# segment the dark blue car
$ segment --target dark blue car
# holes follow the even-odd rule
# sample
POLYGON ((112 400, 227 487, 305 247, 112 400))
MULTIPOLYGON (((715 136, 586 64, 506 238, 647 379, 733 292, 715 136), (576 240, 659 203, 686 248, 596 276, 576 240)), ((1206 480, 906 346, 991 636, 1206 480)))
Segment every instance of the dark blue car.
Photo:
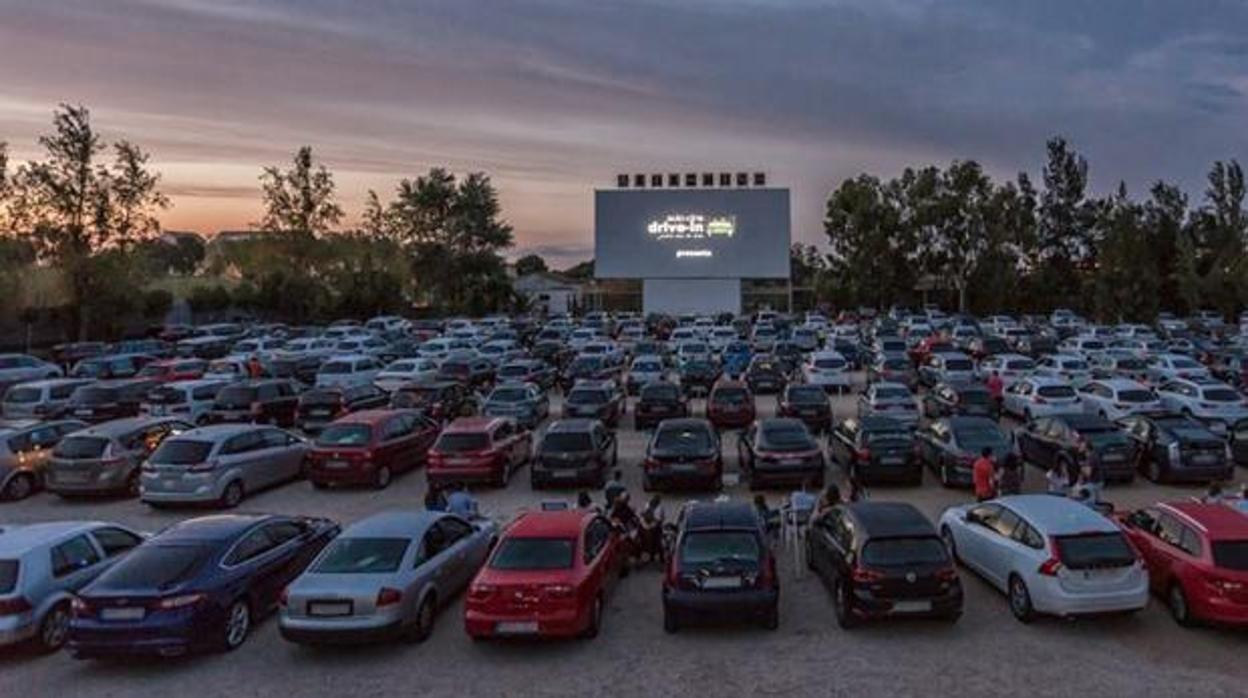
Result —
POLYGON ((192 519, 173 525, 140 546, 82 590, 75 600, 68 645, 76 658, 140 655, 174 656, 204 650, 234 650, 245 641, 254 621, 277 607, 282 591, 341 529, 328 519, 268 515, 224 515, 192 519))

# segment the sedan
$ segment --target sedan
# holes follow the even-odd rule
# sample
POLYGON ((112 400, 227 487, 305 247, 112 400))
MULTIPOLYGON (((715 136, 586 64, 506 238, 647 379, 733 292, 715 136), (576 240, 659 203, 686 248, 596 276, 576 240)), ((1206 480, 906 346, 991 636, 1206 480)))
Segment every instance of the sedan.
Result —
POLYGON ((1131 441, 1136 469, 1152 482, 1202 482, 1229 481, 1233 478, 1234 464, 1228 454, 1229 450, 1224 440, 1207 429, 1205 425, 1193 419, 1177 414, 1156 413, 1145 415, 1134 415, 1118 421, 1131 441))
POLYGON ((430 637, 438 611, 453 602, 480 568, 498 534, 497 524, 487 519, 466 520, 451 514, 429 511, 388 511, 365 518, 348 527, 322 551, 303 574, 287 587, 281 598, 280 629, 285 640, 304 644, 353 643, 393 639, 420 642, 430 637))
POLYGON ((919 454, 922 460, 939 478, 942 485, 946 487, 959 486, 972 487, 972 464, 985 447, 992 451, 994 462, 1000 466, 1008 459, 1015 458, 1012 440, 995 421, 982 417, 951 417, 937 420, 919 429, 917 433, 919 454))
POLYGON ((868 385, 865 391, 859 395, 857 403, 857 413, 858 417, 877 416, 889 417, 912 427, 917 427, 920 417, 916 399, 910 388, 901 383, 876 382, 868 385))

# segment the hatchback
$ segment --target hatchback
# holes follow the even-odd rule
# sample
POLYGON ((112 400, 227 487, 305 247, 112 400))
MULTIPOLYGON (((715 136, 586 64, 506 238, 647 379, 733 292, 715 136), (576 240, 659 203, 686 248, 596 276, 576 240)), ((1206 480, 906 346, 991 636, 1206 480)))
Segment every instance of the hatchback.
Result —
POLYGON ((953 556, 1008 596, 1011 613, 1021 622, 1030 622, 1038 613, 1063 616, 1138 611, 1147 604, 1149 589, 1148 571, 1124 533, 1109 519, 1084 504, 1068 498, 1043 495, 1011 495, 977 504, 953 506, 940 516, 940 532, 953 556))
POLYGON ((790 418, 768 418, 755 421, 741 434, 737 445, 739 467, 751 490, 782 486, 795 486, 807 483, 822 488, 826 465, 821 447, 802 420, 790 418))
POLYGON ((938 383, 925 394, 922 401, 924 415, 930 418, 959 415, 964 416, 977 416, 994 418, 998 417, 998 406, 991 398, 991 393, 980 383, 938 383))
POLYGON ((751 357, 750 362, 745 371, 744 380, 752 393, 759 394, 773 394, 781 392, 789 380, 772 355, 756 354, 751 357))
POLYGON ((1227 384, 1212 378, 1177 379, 1164 382, 1155 389, 1166 409, 1200 420, 1216 433, 1224 436, 1233 424, 1248 417, 1248 402, 1241 393, 1227 384))
POLYGON ((917 426, 920 419, 918 402, 911 389, 902 383, 877 382, 868 385, 857 401, 857 416, 862 417, 875 415, 889 417, 911 426, 917 426))
POLYGON ((634 427, 639 430, 649 429, 664 419, 686 417, 690 414, 689 402, 677 384, 665 382, 656 382, 645 385, 641 390, 634 408, 634 427))
POLYGON ((1002 412, 1029 421, 1036 418, 1081 411, 1082 404, 1077 392, 1065 379, 1047 376, 1033 376, 1017 380, 1002 393, 1002 412))
POLYGON ((523 428, 536 429, 550 414, 550 401, 545 392, 536 384, 524 383, 510 383, 496 386, 482 404, 481 413, 486 416, 513 417, 523 428))
POLYGON ((317 434, 333 421, 352 413, 364 410, 385 408, 390 403, 391 397, 381 389, 372 384, 358 384, 354 385, 312 389, 301 394, 298 399, 296 426, 306 434, 317 434))
POLYGON ((138 415, 141 402, 151 390, 160 384, 155 380, 135 378, 97 381, 82 386, 76 389, 62 411, 62 416, 69 417, 92 423, 96 423, 138 415))
POLYGON ((618 465, 618 439, 600 420, 571 419, 554 421, 544 432, 534 455, 531 473, 531 486, 534 490, 548 486, 589 485, 599 489, 605 484, 607 473, 618 465))
POLYGON ((429 453, 426 477, 429 482, 444 485, 459 482, 483 482, 505 488, 513 473, 530 460, 533 437, 531 432, 520 427, 514 419, 503 417, 462 417, 449 424, 440 435, 429 453))
POLYGON ((1043 356, 1037 360, 1036 374, 1064 380, 1077 389, 1093 379, 1092 372, 1089 362, 1082 356, 1067 354, 1052 354, 1043 356))
POLYGON ((817 434, 825 432, 830 428, 832 415, 831 404, 827 395, 821 387, 803 384, 791 384, 786 387, 778 399, 777 416, 799 419, 809 427, 811 431, 817 434))
POLYGON ((387 511, 362 519, 343 530, 281 594, 280 631, 286 640, 303 644, 354 643, 398 639, 419 642, 430 637, 438 610, 454 602, 482 565, 496 539, 498 526, 488 519, 467 520, 442 512, 387 511))
POLYGON ((344 484, 366 484, 381 490, 388 487, 394 475, 413 470, 427 461, 429 450, 440 432, 440 427, 436 422, 414 410, 388 410, 380 409, 356 412, 337 419, 322 430, 306 456, 305 475, 316 488, 344 484))
POLYGON ((328 519, 271 515, 231 515, 196 518, 176 523, 140 545, 88 585, 74 599, 68 646, 75 658, 103 658, 141 655, 176 656, 198 651, 233 650, 245 643, 256 621, 277 608, 281 592, 338 533, 340 527, 328 519))
POLYGON ((237 506, 246 495, 299 478, 303 472, 303 461, 309 445, 294 435, 277 428, 242 424, 226 424, 198 428, 165 440, 142 466, 140 500, 152 506, 203 503, 229 508, 237 506))
POLYGON ((166 383, 152 389, 140 404, 140 415, 151 417, 177 417, 199 425, 207 424, 207 416, 220 392, 228 383, 219 380, 201 379, 199 380, 177 381, 166 383))
POLYGON ((1001 378, 1004 386, 1008 388, 1018 381, 1031 375, 1036 370, 1036 364, 1034 360, 1028 357, 1017 354, 996 354, 985 358, 981 361, 977 369, 976 374, 979 379, 985 381, 991 376, 995 374, 1001 378))
POLYGON ((720 439, 714 427, 706 419, 684 418, 665 420, 658 425, 647 446, 643 467, 643 487, 645 491, 651 491, 660 487, 686 487, 716 490, 722 488, 723 462, 720 439))
POLYGON ((770 549, 756 513, 748 504, 736 502, 691 503, 684 509, 664 578, 662 590, 664 629, 670 633, 677 632, 681 626, 698 620, 745 619, 761 623, 768 630, 779 628, 779 600, 780 588, 775 557, 770 549))
POLYGON ((882 415, 868 415, 863 417, 843 419, 829 435, 828 449, 833 461, 864 484, 881 483, 904 483, 915 485, 922 485, 923 464, 912 427, 891 417, 882 415))
POLYGON ((387 365, 376 374, 373 381, 374 385, 387 392, 393 392, 403 385, 414 382, 429 381, 436 378, 438 369, 438 361, 428 358, 408 358, 395 361, 387 365))
POLYGON ((1118 420, 1128 416, 1162 409, 1162 404, 1157 394, 1149 388, 1135 381, 1124 379, 1107 379, 1092 381, 1079 388, 1084 411, 1112 420, 1118 420))
POLYGON ((666 379, 667 370, 661 357, 652 355, 643 355, 635 358, 630 365, 626 380, 626 389, 630 395, 637 395, 644 386, 666 379))
POLYGON ((332 357, 323 363, 317 373, 315 386, 319 388, 338 387, 344 387, 372 384, 382 369, 380 362, 372 356, 364 355, 344 355, 332 357))
POLYGON ((628 570, 618 534, 604 516, 591 510, 578 509, 559 511, 532 511, 523 513, 505 528, 491 555, 469 586, 464 605, 465 631, 472 639, 558 637, 596 637, 601 629, 607 597, 619 578, 628 570))
POLYGON ((26 421, 0 423, 0 500, 13 501, 24 499, 43 487, 46 467, 58 443, 67 435, 85 428, 88 424, 75 420, 55 420, 46 422, 26 421))
POLYGON ((512 383, 531 383, 539 386, 543 391, 547 391, 554 387, 556 379, 555 369, 544 361, 533 359, 516 359, 507 362, 500 366, 496 373, 496 379, 499 384, 512 383))
POLYGON ((166 439, 190 430, 194 426, 183 420, 170 417, 136 417, 107 422, 74 432, 61 439, 54 449, 45 469, 44 482, 46 489, 62 497, 86 495, 113 494, 139 495, 141 465, 166 439))
POLYGON ((962 615, 963 590, 952 560, 934 526, 912 504, 896 502, 859 502, 835 507, 814 523, 806 541, 806 562, 832 590, 837 621, 841 628, 850 628, 867 619, 906 616, 931 617, 955 621, 962 615))
POLYGON ((4 419, 46 419, 63 413, 76 389, 92 383, 94 379, 54 378, 16 384, 4 391, 2 410, 4 419))
POLYGON ((299 398, 297 388, 287 379, 259 379, 227 386, 218 393, 211 410, 206 413, 204 421, 211 424, 224 423, 242 423, 271 424, 284 427, 295 427, 299 398))
POLYGON ((1103 480, 1129 482, 1134 479, 1133 446, 1119 426, 1098 416, 1079 413, 1069 413, 1037 418, 1015 433, 1021 456, 1024 461, 1047 470, 1055 465, 1068 475, 1072 485, 1082 467, 1089 466, 1100 469, 1103 480))
POLYGON ((726 381, 718 384, 711 391, 707 399, 706 414, 709 421, 717 429, 742 429, 754 421, 756 412, 754 396, 746 383, 734 381, 726 381))
POLYGON ((930 354, 919 367, 919 379, 924 385, 934 386, 940 383, 969 383, 975 380, 974 364, 970 358, 958 352, 943 351, 930 354))
POLYGON ((579 418, 600 419, 609 426, 616 427, 626 411, 625 399, 613 381, 579 381, 565 395, 562 411, 563 418, 579 418))
POLYGON ((1203 482, 1228 481, 1233 478, 1234 464, 1224 439, 1210 431, 1202 423, 1179 414, 1155 413, 1126 417, 1118 422, 1132 443, 1133 464, 1138 471, 1153 482, 1203 482))

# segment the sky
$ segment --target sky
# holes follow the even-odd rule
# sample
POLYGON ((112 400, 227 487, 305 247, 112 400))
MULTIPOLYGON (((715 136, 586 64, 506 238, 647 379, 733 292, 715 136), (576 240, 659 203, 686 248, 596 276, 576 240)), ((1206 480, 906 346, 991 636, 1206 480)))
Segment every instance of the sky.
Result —
POLYGON ((106 139, 128 138, 148 150, 174 206, 161 217, 166 229, 208 232, 247 227, 260 218, 259 170, 285 161, 305 143, 332 169, 351 224, 371 188, 387 199, 398 181, 437 166, 490 173, 517 238, 512 256, 537 251, 558 267, 592 257, 592 189, 614 186, 616 172, 767 171, 771 185, 791 187, 795 241, 819 243, 825 196, 842 181, 863 172, 891 178, 905 168, 975 158, 999 178, 1041 170, 1046 138, 1063 134, 1089 159, 1094 187, 1104 192, 1122 180, 1138 194, 1159 178, 1176 182, 1198 200, 1213 160, 1248 157, 1248 4, 1240 0, 115 0, 0 0, 0 135, 17 161, 37 156, 36 141, 60 101, 87 105, 106 139))

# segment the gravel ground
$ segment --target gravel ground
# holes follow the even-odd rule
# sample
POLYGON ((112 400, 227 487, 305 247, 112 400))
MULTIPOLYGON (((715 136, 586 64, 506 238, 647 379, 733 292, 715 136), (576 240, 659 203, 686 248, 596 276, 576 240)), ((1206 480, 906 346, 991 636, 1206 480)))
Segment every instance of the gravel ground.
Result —
MULTIPOLYGON (((87 693, 95 697, 148 695, 267 696, 282 692, 293 696, 473 695, 692 695, 714 691, 728 694, 854 696, 883 695, 991 695, 1066 696, 1078 692, 1101 696, 1248 696, 1247 634, 1209 628, 1188 630, 1175 625, 1157 600, 1135 616, 1067 621, 1048 619, 1024 627, 1012 618, 1004 598, 964 569, 965 614, 955 626, 919 620, 877 623, 847 632, 837 629, 828 592, 815 575, 798 571, 791 557, 784 557, 782 572, 781 627, 776 633, 749 627, 690 628, 672 636, 662 631, 659 571, 645 569, 623 581, 610 601, 601 636, 591 641, 490 644, 472 643, 462 631, 460 602, 445 610, 427 644, 309 650, 281 641, 273 618, 264 621, 243 648, 231 654, 141 662, 112 663, 76 661, 64 653, 45 657, 14 650, 0 654, 0 696, 52 696, 87 693)), ((253 496, 242 510, 330 515, 346 523, 383 509, 421 506, 425 476, 420 471, 397 479, 388 490, 315 491, 303 481, 253 496)), ((0 520, 14 522, 91 518, 118 521, 149 530, 201 512, 152 511, 132 501, 64 501, 42 493, 23 502, 3 505, 0 520)), ((872 499, 910 501, 934 518, 944 507, 968 500, 968 492, 943 490, 930 475, 922 488, 873 489, 872 499)), ((479 492, 483 510, 501 519, 554 493, 533 494, 522 471, 506 490, 479 492)), ((1122 506, 1197 494, 1200 490, 1156 486, 1139 479, 1134 485, 1109 489, 1107 498, 1122 506)), ((631 418, 620 432, 620 459, 635 500, 642 496, 638 468, 646 436, 631 429, 631 418)), ((729 472, 735 470, 735 436, 727 435, 724 443, 729 472)), ((850 413, 854 402, 849 396, 835 399, 838 416, 850 413)), ((759 397, 760 415, 773 412, 775 399, 759 397)), ((1039 471, 1030 468, 1027 490, 1040 487, 1039 471)), ((742 498, 749 494, 740 486, 727 491, 742 498)), ((668 497, 669 515, 682 498, 668 497)))

